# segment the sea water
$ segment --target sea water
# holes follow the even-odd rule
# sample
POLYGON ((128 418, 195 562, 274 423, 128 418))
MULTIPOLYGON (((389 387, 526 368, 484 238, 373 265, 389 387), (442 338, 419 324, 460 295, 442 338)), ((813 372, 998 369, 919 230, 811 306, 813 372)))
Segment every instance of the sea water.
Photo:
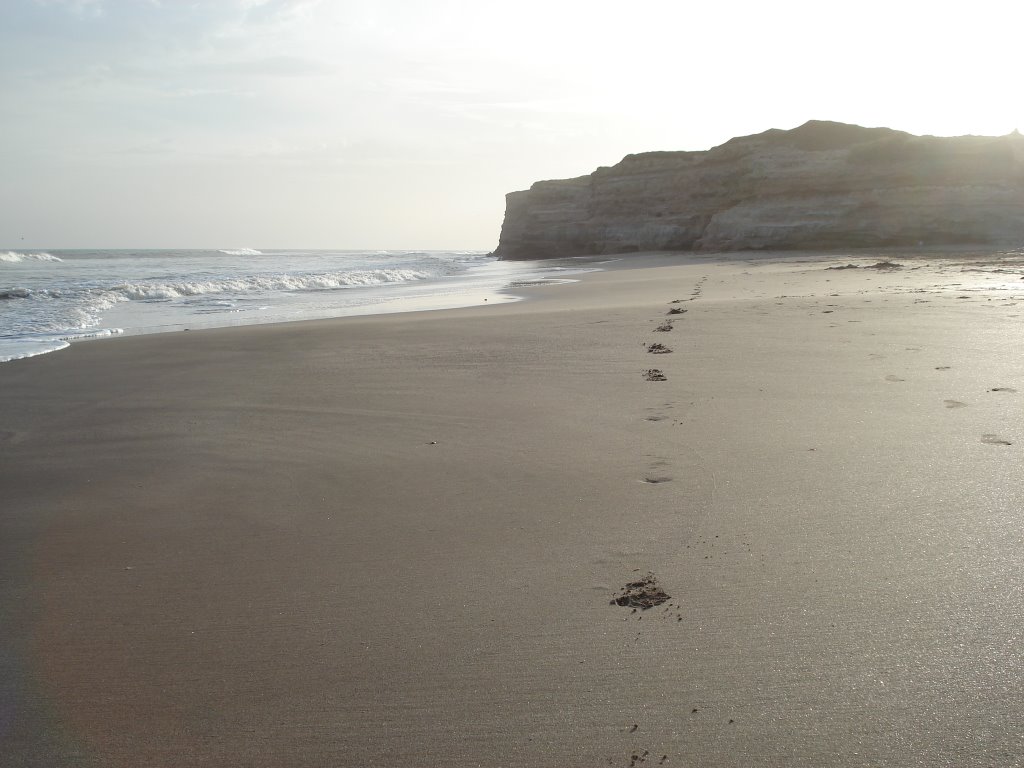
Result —
POLYGON ((449 308, 515 300, 505 289, 530 282, 556 282, 589 268, 539 263, 500 262, 486 253, 470 251, 377 251, 267 250, 240 248, 217 250, 0 250, 0 362, 61 350, 72 341, 128 333, 148 333, 402 311, 449 308))

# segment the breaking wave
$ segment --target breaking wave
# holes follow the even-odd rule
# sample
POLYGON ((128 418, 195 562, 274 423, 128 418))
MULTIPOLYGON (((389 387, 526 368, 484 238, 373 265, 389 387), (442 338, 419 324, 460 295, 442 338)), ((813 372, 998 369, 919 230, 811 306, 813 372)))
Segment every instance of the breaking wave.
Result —
POLYGON ((11 251, 0 252, 0 262, 13 263, 18 263, 26 261, 35 261, 58 262, 64 261, 60 258, 48 253, 24 253, 11 251))
POLYGON ((129 283, 113 287, 107 290, 128 300, 144 300, 169 299, 218 293, 245 293, 261 291, 295 291, 328 290, 356 286, 368 286, 411 281, 430 277, 429 273, 413 270, 391 269, 319 273, 301 275, 285 274, 257 275, 206 281, 156 282, 129 283))
POLYGON ((239 256, 245 256, 249 255, 254 256, 263 254, 262 252, 256 249, 248 248, 240 248, 236 249, 222 249, 218 252, 228 255, 239 256))
POLYGON ((316 291, 407 282, 430 278, 431 273, 404 269, 379 269, 374 270, 303 274, 273 274, 209 280, 165 282, 152 281, 128 283, 100 288, 78 289, 38 289, 16 288, 0 291, 0 300, 23 299, 80 299, 88 296, 98 308, 108 308, 121 301, 156 301, 223 293, 232 294, 277 291, 316 291))

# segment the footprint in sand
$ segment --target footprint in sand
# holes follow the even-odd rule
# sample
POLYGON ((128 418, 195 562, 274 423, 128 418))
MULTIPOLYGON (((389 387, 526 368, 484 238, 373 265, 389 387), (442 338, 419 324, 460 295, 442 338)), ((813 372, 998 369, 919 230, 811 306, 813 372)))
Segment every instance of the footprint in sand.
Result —
POLYGON ((885 376, 885 380, 891 382, 902 382, 907 381, 903 378, 899 377, 895 375, 890 374, 885 376))
POLYGON ((657 332, 669 332, 673 330, 673 325, 671 320, 667 320, 662 323, 654 329, 657 332))
POLYGON ((662 421, 667 419, 669 417, 662 415, 653 415, 645 417, 645 421, 654 422, 662 421))
POLYGON ((967 407, 967 404, 963 402, 955 400, 948 399, 944 401, 945 407, 951 409, 962 408, 967 407))
POLYGON ((641 481, 646 484, 651 484, 653 485, 666 483, 671 482, 673 478, 669 476, 650 476, 645 478, 641 481))
POLYGON ((679 307, 671 307, 666 314, 671 315, 676 315, 685 313, 689 310, 679 307))
POLYGON ((671 353, 672 349, 669 348, 663 344, 659 343, 653 343, 648 346, 646 352, 654 354, 662 354, 671 353))
POLYGON ((1016 389, 1009 387, 995 387, 988 390, 990 392, 1001 392, 1016 393, 1017 391, 1016 389))
POLYGON ((667 378, 661 370, 652 368, 644 371, 643 376, 647 381, 667 381, 667 378))
POLYGON ((1007 446, 1012 445, 1012 442, 993 434, 983 434, 981 440, 981 442, 988 444, 999 445, 1005 445, 1007 446))
POLYGON ((933 369, 940 371, 950 370, 952 366, 945 365, 943 366, 937 366, 933 369))

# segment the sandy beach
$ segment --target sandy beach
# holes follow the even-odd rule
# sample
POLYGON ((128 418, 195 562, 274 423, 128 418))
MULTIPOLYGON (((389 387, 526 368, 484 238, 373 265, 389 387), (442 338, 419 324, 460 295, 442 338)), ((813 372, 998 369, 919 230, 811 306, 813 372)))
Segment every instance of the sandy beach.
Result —
POLYGON ((571 285, 523 288, 528 301, 476 308, 123 338, 75 344, 65 352, 0 364, 0 764, 13 767, 356 766, 1008 766, 1024 764, 1024 535, 1023 526, 1024 262, 931 255, 892 259, 900 268, 872 269, 882 258, 802 255, 728 259, 660 255, 628 257, 571 285), (647 609, 615 604, 625 585, 651 575, 669 599, 647 609))

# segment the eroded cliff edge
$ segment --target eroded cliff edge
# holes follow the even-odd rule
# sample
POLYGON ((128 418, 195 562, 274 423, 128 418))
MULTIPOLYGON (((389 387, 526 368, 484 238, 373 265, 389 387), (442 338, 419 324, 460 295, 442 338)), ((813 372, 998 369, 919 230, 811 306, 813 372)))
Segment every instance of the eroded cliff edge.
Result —
POLYGON ((503 259, 547 258, 655 250, 697 251, 834 249, 924 245, 977 244, 1024 246, 1024 138, 1017 132, 1003 137, 946 137, 916 136, 891 129, 812 121, 788 131, 774 129, 752 136, 736 138, 707 151, 654 152, 627 156, 618 164, 575 179, 536 182, 529 190, 509 193, 497 253, 503 259))

